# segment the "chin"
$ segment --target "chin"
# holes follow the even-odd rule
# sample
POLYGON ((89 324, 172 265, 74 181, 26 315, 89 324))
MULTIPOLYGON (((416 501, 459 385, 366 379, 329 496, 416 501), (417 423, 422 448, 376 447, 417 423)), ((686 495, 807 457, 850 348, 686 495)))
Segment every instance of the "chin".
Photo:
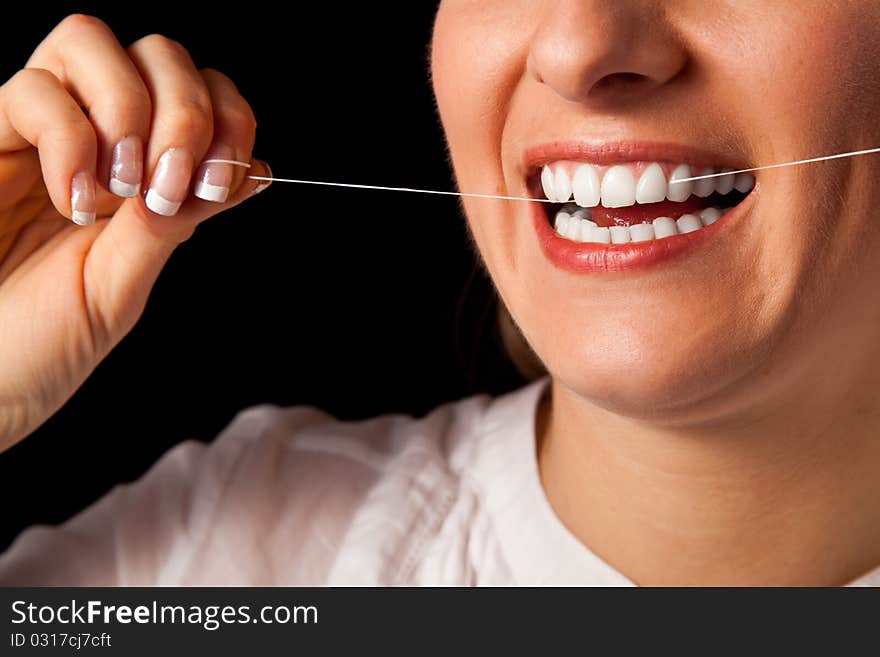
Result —
POLYGON ((575 395, 607 411, 637 420, 676 424, 699 418, 704 419, 720 413, 738 392, 740 384, 757 373, 772 353, 773 331, 763 336, 730 329, 726 321, 701 326, 684 320, 664 324, 662 320, 652 322, 645 316, 641 324, 630 324, 623 330, 612 323, 597 324, 588 334, 574 328, 532 343, 556 383, 575 395), (579 336, 592 335, 588 341, 579 336))

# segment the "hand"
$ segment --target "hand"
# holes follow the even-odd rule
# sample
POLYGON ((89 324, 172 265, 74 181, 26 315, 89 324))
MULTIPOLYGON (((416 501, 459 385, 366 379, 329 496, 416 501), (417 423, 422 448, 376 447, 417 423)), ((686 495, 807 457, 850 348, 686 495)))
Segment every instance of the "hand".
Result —
MULTIPOLYGON (((259 184, 246 178, 246 169, 226 164, 198 165, 205 159, 216 158, 250 162, 256 124, 251 109, 228 78, 213 70, 197 70, 183 46, 158 35, 145 37, 124 50, 105 23, 87 16, 71 16, 64 20, 39 46, 25 67, 0 88, 0 451, 37 428, 73 394, 104 356, 130 330, 142 312, 151 287, 174 248, 190 236, 201 221, 243 201, 258 190, 259 184), (191 182, 195 183, 195 198, 189 196, 191 182)), ((269 176, 266 164, 253 161, 252 174, 269 176)))

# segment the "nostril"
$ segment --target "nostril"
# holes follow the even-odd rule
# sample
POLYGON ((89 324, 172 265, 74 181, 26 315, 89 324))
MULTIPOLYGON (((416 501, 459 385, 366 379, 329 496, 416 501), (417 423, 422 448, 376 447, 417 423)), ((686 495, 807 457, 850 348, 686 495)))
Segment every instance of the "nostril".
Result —
POLYGON ((647 76, 635 73, 627 72, 620 72, 607 75, 603 77, 594 84, 591 92, 600 92, 605 93, 636 88, 643 85, 650 80, 647 76))

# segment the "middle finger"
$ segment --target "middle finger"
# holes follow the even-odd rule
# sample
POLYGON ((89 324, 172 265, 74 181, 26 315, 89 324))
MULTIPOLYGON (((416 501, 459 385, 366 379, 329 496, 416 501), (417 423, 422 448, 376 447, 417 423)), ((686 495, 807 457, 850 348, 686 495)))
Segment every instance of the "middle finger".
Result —
POLYGON ((214 123, 211 98, 204 81, 186 50, 174 41, 159 35, 151 35, 136 42, 127 50, 151 94, 153 113, 146 156, 147 170, 151 172, 146 200, 147 207, 155 213, 166 216, 174 216, 186 199, 195 163, 201 160, 212 140, 214 123))

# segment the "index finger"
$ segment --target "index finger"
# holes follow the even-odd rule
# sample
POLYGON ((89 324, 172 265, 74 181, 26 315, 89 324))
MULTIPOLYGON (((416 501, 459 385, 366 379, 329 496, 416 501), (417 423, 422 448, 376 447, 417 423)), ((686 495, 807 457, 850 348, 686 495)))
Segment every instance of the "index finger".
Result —
POLYGON ((106 184, 109 178, 113 148, 125 138, 138 137, 143 142, 149 134, 151 117, 151 105, 150 94, 135 65, 107 25, 98 18, 78 14, 66 18, 44 39, 28 61, 27 67, 45 69, 53 73, 76 101, 86 109, 98 141, 97 177, 106 184))

